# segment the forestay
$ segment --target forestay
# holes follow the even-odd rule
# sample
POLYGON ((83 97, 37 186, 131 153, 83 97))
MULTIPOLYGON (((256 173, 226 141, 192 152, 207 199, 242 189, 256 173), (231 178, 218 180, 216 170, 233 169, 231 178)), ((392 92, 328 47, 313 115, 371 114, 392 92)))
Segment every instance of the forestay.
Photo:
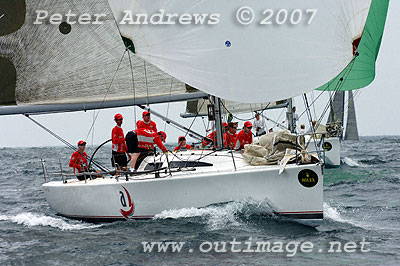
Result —
POLYGON ((362 34, 372 0, 310 0, 306 1, 288 0, 241 1, 237 0, 187 0, 183 1, 173 0, 108 0, 122 36, 131 40, 137 55, 183 82, 203 91, 231 101, 251 103, 257 103, 290 98, 319 87, 334 78, 353 60, 353 41, 362 34), (145 14, 149 17, 155 14, 220 14, 218 22, 204 25, 172 25, 130 24, 126 19, 126 12, 130 12, 134 18, 137 14, 145 14), (299 8, 304 17, 302 22, 295 25, 288 20, 280 25, 273 19, 272 25, 259 25, 268 16, 262 12, 268 8, 276 13, 281 10, 292 11, 299 8), (243 25, 238 22, 236 16, 237 12, 244 4, 254 10, 255 20, 249 25, 243 25), (317 10, 311 21, 306 18, 309 9, 317 10))

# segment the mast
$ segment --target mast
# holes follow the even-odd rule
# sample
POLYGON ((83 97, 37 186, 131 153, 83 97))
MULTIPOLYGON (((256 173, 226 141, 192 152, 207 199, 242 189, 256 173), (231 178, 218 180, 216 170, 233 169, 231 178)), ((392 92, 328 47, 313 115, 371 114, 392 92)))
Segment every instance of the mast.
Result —
POLYGON ((216 137, 217 143, 214 143, 214 145, 217 150, 223 148, 223 144, 222 127, 221 110, 220 105, 220 101, 221 101, 219 97, 211 96, 213 101, 214 107, 214 123, 217 134, 217 139, 216 137))

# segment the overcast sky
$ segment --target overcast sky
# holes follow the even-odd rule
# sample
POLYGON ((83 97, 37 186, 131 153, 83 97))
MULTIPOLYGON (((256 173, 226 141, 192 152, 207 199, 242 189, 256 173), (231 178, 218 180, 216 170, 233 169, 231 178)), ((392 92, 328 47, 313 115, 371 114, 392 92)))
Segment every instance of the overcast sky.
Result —
MULTIPOLYGON (((380 51, 377 62, 375 81, 367 87, 362 89, 355 101, 359 133, 362 136, 389 135, 400 135, 400 123, 399 108, 400 92, 399 88, 400 78, 400 47, 399 43, 400 7, 400 1, 391 1, 385 30, 380 51)), ((125 132, 132 129, 134 124, 133 107, 124 108, 100 110, 95 125, 94 135, 92 134, 87 138, 88 132, 93 120, 94 111, 57 114, 39 115, 32 117, 71 143, 76 144, 79 139, 85 139, 90 144, 99 144, 110 138, 111 130, 114 125, 113 116, 117 113, 121 113, 125 116, 123 127, 125 132)), ((0 147, 24 147, 47 146, 62 146, 60 142, 22 115, 15 115, 11 116, 0 116, 0 147)), ((190 125, 192 119, 181 119, 178 114, 184 112, 185 103, 176 103, 169 106, 169 117, 186 125, 190 125)), ((175 142, 182 133, 167 125, 168 142, 175 142)), ((320 113, 327 102, 327 94, 318 101, 315 112, 320 113)), ((202 119, 198 119, 194 125, 194 129, 203 134, 205 130, 202 119)), ((294 99, 299 115, 304 109, 303 99, 299 98, 294 99)), ((150 106, 160 112, 166 115, 168 104, 150 106)), ((164 129, 165 123, 153 116, 153 120, 157 122, 157 126, 160 130, 164 129)), ((268 114, 272 119, 277 119, 282 111, 273 111, 268 114)), ((307 123, 306 117, 302 116, 301 123, 307 123)), ((248 114, 242 114, 243 119, 251 116, 248 114)), ((138 108, 138 118, 142 111, 138 108)), ((207 126, 207 119, 203 121, 207 126)), ((313 94, 318 95, 318 91, 313 94)), ((282 115, 280 120, 284 120, 282 115)))

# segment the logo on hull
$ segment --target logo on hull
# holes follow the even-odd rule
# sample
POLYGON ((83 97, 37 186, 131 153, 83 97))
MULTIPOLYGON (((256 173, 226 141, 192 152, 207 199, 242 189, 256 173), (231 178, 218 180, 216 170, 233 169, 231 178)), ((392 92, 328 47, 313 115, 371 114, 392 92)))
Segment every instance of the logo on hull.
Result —
POLYGON ((298 179, 299 183, 305 187, 310 188, 315 186, 318 182, 318 175, 313 171, 309 169, 303 169, 305 170, 301 170, 298 175, 298 179))
POLYGON ((330 151, 332 148, 332 144, 329 142, 324 142, 323 148, 327 151, 330 151))
POLYGON ((127 219, 129 219, 129 217, 133 215, 134 211, 134 203, 131 199, 131 197, 127 189, 123 186, 121 187, 124 189, 125 193, 123 191, 119 191, 120 195, 120 199, 121 205, 125 208, 129 208, 128 210, 120 209, 121 214, 127 219), (128 202, 128 205, 125 198, 125 194, 126 194, 128 202))

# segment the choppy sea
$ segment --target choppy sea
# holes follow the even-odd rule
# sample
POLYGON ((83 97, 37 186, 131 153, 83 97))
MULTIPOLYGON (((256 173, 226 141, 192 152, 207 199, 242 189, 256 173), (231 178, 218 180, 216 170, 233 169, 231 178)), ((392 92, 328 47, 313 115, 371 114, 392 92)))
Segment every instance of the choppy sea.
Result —
MULTIPOLYGON (((400 265, 400 136, 388 137, 362 137, 359 142, 346 141, 342 143, 341 168, 325 169, 324 212, 325 218, 323 224, 316 228, 311 228, 277 216, 264 214, 271 211, 263 204, 251 201, 235 202, 198 209, 192 208, 166 211, 150 220, 92 224, 60 217, 48 205, 42 191, 43 177, 40 157, 45 160, 49 170, 59 171, 59 160, 66 169, 71 151, 62 147, 22 148, 0 148, 0 265, 316 265, 400 265), (145 251, 142 242, 148 241, 164 243, 173 242, 185 242, 180 252, 173 252, 170 246, 166 252, 145 251), (301 252, 300 245, 310 241, 313 246, 312 252, 301 252), (257 251, 257 245, 261 242, 270 242, 270 250, 257 251), (239 242, 232 251, 232 241, 239 242)), ((109 164, 109 149, 103 148, 97 156, 109 164)), ((93 151, 94 147, 88 147, 88 155, 93 151)))

